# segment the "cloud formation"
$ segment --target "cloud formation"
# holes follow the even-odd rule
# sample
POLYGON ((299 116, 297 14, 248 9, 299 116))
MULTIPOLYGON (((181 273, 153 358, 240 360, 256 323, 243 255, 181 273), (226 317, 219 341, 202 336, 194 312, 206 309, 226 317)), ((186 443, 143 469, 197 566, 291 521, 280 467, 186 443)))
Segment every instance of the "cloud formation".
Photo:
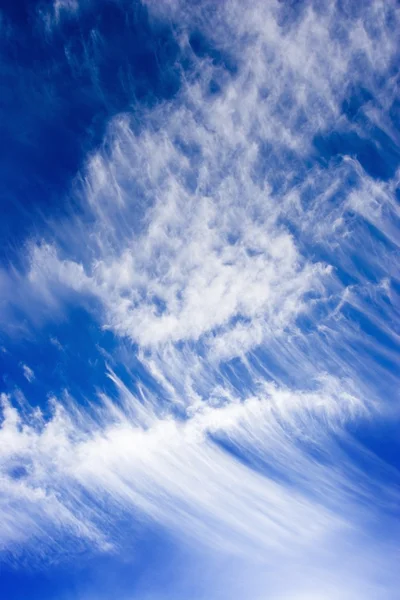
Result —
POLYGON ((23 363, 22 368, 24 376, 28 381, 28 382, 32 382, 34 380, 35 376, 34 372, 30 367, 23 363))
MULTIPOLYGON (((111 332, 128 353, 107 357, 113 393, 95 390, 85 407, 68 395, 48 401, 45 409, 18 406, 18 393, 3 394, 3 421, 0 430, 2 549, 18 559, 25 553, 31 561, 39 543, 42 558, 73 556, 77 548, 125 555, 140 522, 155 523, 180 544, 263 564, 280 575, 258 582, 278 598, 394 598, 396 585, 391 554, 396 548, 399 472, 359 441, 354 431, 374 421, 384 423, 398 415, 399 317, 398 240, 399 138, 394 122, 398 10, 395 3, 374 0, 359 10, 353 2, 307 2, 292 6, 283 2, 216 3, 154 2, 144 2, 154 22, 171 21, 182 74, 179 91, 155 104, 133 101, 131 108, 110 118, 102 144, 90 152, 70 188, 76 207, 67 217, 52 219, 43 235, 27 240, 21 269, 3 267, 0 274, 5 287, 2 322, 9 335, 21 314, 38 328, 63 313, 70 304, 83 306, 100 327, 111 332), (288 585, 281 580, 303 568, 309 577, 296 576, 288 585), (129 382, 116 373, 116 365, 130 373, 129 382), (133 356, 141 370, 132 375, 133 356)), ((76 2, 53 4, 58 27, 63 10, 79 10, 76 2)), ((103 40, 89 65, 94 78, 103 40)), ((24 362, 23 374, 30 383, 36 375, 24 362)))

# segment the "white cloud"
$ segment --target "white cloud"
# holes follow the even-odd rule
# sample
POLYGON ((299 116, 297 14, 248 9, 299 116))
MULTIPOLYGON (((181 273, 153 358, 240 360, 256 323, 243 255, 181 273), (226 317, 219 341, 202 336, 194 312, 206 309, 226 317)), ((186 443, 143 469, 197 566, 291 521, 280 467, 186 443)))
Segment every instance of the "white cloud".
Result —
MULTIPOLYGON (((296 241, 282 220, 294 217, 298 225, 327 238, 340 223, 345 233, 342 206, 336 216, 315 203, 315 210, 293 214, 291 182, 299 167, 284 156, 291 151, 301 160, 311 149, 313 136, 343 120, 339 109, 350 77, 358 75, 354 60, 363 51, 371 73, 386 68, 394 50, 392 37, 384 35, 386 25, 380 17, 379 37, 368 35, 368 26, 380 13, 375 2, 364 15, 364 22, 346 23, 346 42, 334 35, 337 10, 333 5, 320 15, 309 7, 290 35, 279 24, 281 7, 276 3, 258 3, 250 10, 228 2, 217 17, 218 26, 202 23, 206 34, 228 53, 227 39, 214 37, 228 26, 237 44, 230 51, 241 66, 236 75, 224 79, 220 96, 211 97, 208 90, 210 81, 222 79, 221 69, 202 59, 198 59, 199 78, 185 86, 177 100, 142 114, 143 127, 136 133, 127 116, 117 116, 110 126, 106 148, 94 154, 88 162, 85 193, 88 209, 96 217, 95 226, 76 242, 81 250, 88 242, 92 258, 84 255, 82 263, 60 258, 56 250, 46 245, 33 249, 30 279, 43 289, 55 280, 77 291, 94 295, 103 302, 105 326, 149 349, 166 343, 205 339, 213 356, 223 358, 240 355, 291 326, 299 315, 310 310, 303 298, 309 292, 325 293, 333 283, 329 266, 305 260, 296 241), (287 182, 278 198, 273 190, 275 177, 285 175, 287 182), (263 156, 263 147, 269 143, 271 149, 263 156), (246 44, 240 41, 246 33, 246 44)), ((315 187, 321 174, 316 167, 297 191, 315 187)), ((324 177, 330 187, 338 179, 335 170, 324 177)), ((183 22, 191 16, 180 12, 183 22)), ((314 190, 322 202, 321 191, 314 190)))
MULTIPOLYGON (((369 524, 391 507, 399 495, 365 470, 336 441, 350 445, 353 454, 361 452, 342 427, 349 421, 384 413, 382 379, 391 384, 398 381, 368 354, 368 338, 343 312, 345 306, 358 308, 388 335, 397 315, 393 282, 397 258, 378 245, 360 250, 362 218, 375 226, 393 244, 397 243, 395 182, 378 183, 368 176, 354 157, 310 167, 314 137, 342 127, 353 128, 340 111, 349 83, 359 77, 378 94, 374 76, 384 73, 394 55, 396 42, 384 19, 385 5, 377 1, 367 6, 359 18, 338 23, 338 6, 307 8, 298 22, 284 25, 285 2, 221 3, 212 24, 202 19, 202 13, 181 3, 145 3, 160 16, 167 5, 187 28, 195 22, 211 42, 237 62, 237 72, 229 74, 212 59, 193 57, 195 67, 175 99, 139 113, 135 120, 120 114, 111 121, 103 146, 88 158, 80 189, 83 217, 59 225, 53 241, 30 245, 27 276, 0 271, 7 297, 29 312, 28 304, 58 311, 69 294, 81 302, 95 298, 103 309, 96 314, 101 326, 138 344, 138 357, 159 386, 156 394, 143 387, 137 397, 112 373, 108 374, 119 390, 118 400, 101 395, 101 407, 88 414, 74 404, 67 410, 56 403, 54 416, 46 422, 39 413, 24 421, 6 397, 0 438, 4 521, 0 543, 17 554, 20 544, 31 549, 36 539, 43 539, 43 553, 52 552, 60 536, 106 550, 127 542, 115 527, 119 517, 134 514, 158 523, 180 539, 247 556, 291 567, 308 560, 315 565, 315 586, 299 577, 298 589, 289 581, 286 598, 334 597, 342 569, 332 557, 341 549, 346 560, 354 553, 370 571, 363 586, 360 564, 347 574, 339 596, 373 598, 377 588, 379 555, 369 524), (378 283, 369 279, 355 257, 381 275, 378 283), (357 174, 360 184, 349 192, 344 181, 357 174), (345 285, 336 273, 342 268, 353 283, 345 285), (210 94, 211 80, 221 85, 220 94, 210 94), (331 571, 334 582, 323 579, 331 571)), ((184 32, 179 40, 184 51, 191 52, 184 32)), ((370 466, 376 460, 363 454, 363 460, 370 466)), ((390 534, 383 545, 391 549, 390 534)))
POLYGON ((100 406, 91 417, 76 406, 69 414, 58 404, 54 404, 54 416, 46 423, 38 412, 25 421, 12 406, 7 398, 3 396, 3 422, 0 432, 2 483, 1 509, 3 516, 0 545, 17 556, 21 546, 33 556, 38 542, 44 555, 50 553, 53 561, 61 553, 74 553, 77 544, 106 551, 131 545, 135 526, 122 532, 114 526, 129 514, 156 522, 182 543, 208 548, 212 551, 268 564, 308 560, 318 572, 324 562, 332 567, 331 553, 348 544, 351 552, 356 551, 360 560, 372 549, 358 539, 374 513, 377 489, 383 509, 394 501, 390 492, 371 483, 364 470, 356 468, 332 438, 332 431, 339 432, 341 419, 357 415, 361 407, 357 400, 345 394, 335 382, 325 384, 315 393, 302 394, 268 385, 244 402, 233 396, 221 407, 199 406, 185 422, 156 414, 156 404, 147 391, 141 399, 132 395, 115 376, 111 374, 120 391, 123 410, 117 411, 115 401, 104 399, 104 410, 100 406), (264 465, 260 472, 251 469, 216 443, 217 439, 228 440, 241 456, 264 465), (327 463, 315 461, 309 450, 315 447, 325 453, 327 463), (65 539, 62 550, 57 549, 60 535, 65 539), (365 508, 359 509, 360 496, 365 508))
POLYGON ((26 378, 28 382, 32 382, 35 378, 35 374, 33 370, 27 365, 26 364, 22 364, 22 368, 24 377, 26 378))

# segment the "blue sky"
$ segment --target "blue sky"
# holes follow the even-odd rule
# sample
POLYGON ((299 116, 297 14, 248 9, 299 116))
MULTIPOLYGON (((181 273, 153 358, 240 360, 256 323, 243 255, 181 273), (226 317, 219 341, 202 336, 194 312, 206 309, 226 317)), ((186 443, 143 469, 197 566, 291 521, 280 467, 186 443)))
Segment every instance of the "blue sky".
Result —
POLYGON ((399 5, 393 1, 306 1, 64 0, 44 1, 4 0, 0 8, 1 145, 0 294, 0 588, 6 600, 204 600, 369 600, 398 598, 400 475, 399 419, 400 281, 399 273, 400 191, 399 5))

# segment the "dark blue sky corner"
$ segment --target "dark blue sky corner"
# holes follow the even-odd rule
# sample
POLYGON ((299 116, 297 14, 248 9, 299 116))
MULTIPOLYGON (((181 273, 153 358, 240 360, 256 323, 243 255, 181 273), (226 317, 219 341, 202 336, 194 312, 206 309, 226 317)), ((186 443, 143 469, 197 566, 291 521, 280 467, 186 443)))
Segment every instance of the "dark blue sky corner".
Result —
POLYGON ((113 115, 128 110, 134 101, 151 105, 155 102, 170 98, 180 87, 180 70, 177 64, 180 50, 171 27, 150 21, 146 9, 138 2, 131 4, 129 12, 115 3, 103 2, 102 10, 87 10, 77 19, 66 20, 59 25, 50 38, 38 24, 36 11, 31 3, 11 2, 3 8, 11 33, 2 42, 1 66, 4 91, 0 108, 0 122, 3 130, 2 142, 7 151, 2 162, 2 212, 8 217, 2 220, 3 249, 29 234, 34 220, 43 221, 40 215, 63 214, 63 203, 59 200, 67 194, 71 180, 80 168, 87 154, 101 143, 108 122, 113 115))

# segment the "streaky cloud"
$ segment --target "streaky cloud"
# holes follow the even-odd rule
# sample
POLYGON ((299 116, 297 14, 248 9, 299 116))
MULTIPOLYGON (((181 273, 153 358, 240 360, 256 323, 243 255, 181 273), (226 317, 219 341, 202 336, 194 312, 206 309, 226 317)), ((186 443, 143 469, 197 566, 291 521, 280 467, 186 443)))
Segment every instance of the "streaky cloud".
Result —
MULTIPOLYGON (((395 598, 397 587, 399 467, 361 437, 370 424, 378 429, 398 420, 399 348, 399 137, 395 122, 398 7, 394 2, 371 1, 360 8, 353 2, 304 2, 294 6, 280 2, 146 2, 142 4, 155 23, 169 22, 176 47, 175 73, 179 72, 179 89, 161 93, 159 101, 139 101, 131 84, 132 104, 110 116, 101 144, 89 151, 69 190, 75 207, 66 215, 48 219, 47 229, 27 240, 17 266, 1 265, 0 278, 4 290, 0 325, 9 339, 18 339, 28 331, 49 327, 48 343, 61 354, 65 348, 50 325, 67 316, 69 306, 80 306, 97 327, 112 334, 118 350, 100 349, 106 365, 103 375, 109 387, 94 389, 84 403, 67 392, 52 394, 41 404, 24 402, 19 388, 3 393, 0 436, 1 510, 0 544, 5 560, 36 565, 74 560, 78 553, 130 557, 140 530, 156 526, 190 555, 203 552, 205 568, 215 559, 242 566, 250 597, 352 599, 395 598)), ((79 3, 56 1, 41 26, 62 29, 67 11, 79 22, 79 3)), ((90 69, 94 77, 108 40, 94 29, 90 69)), ((204 594, 212 598, 239 597, 223 575, 204 594)), ((35 364, 23 359, 18 367, 33 389, 40 378, 35 364)), ((88 357, 85 369, 104 368, 88 357)), ((72 47, 68 45, 68 60, 75 65, 72 47)), ((168 597, 154 589, 154 598, 168 597)))

